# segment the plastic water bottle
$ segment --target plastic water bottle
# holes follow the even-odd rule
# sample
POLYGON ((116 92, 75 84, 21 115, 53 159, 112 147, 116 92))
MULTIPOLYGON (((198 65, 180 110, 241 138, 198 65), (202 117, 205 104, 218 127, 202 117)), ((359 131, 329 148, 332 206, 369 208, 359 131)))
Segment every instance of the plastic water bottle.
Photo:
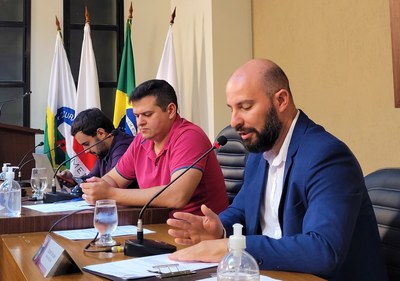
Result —
POLYGON ((20 216, 21 212, 21 188, 18 182, 14 181, 15 175, 13 169, 17 167, 8 167, 8 171, 6 173, 6 177, 4 182, 0 186, 0 217, 15 217, 20 216))
POLYGON ((256 261, 249 253, 245 251, 246 245, 246 240, 244 235, 242 235, 242 230, 243 226, 237 223, 233 225, 234 233, 229 238, 229 251, 221 261, 218 266, 217 271, 217 281, 253 281, 260 280, 259 268, 256 261))

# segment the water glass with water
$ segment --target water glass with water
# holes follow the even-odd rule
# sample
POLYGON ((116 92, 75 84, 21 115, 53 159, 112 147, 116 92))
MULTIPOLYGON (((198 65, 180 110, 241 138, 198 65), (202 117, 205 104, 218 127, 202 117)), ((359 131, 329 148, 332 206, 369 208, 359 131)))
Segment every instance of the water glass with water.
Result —
POLYGON ((31 178, 31 186, 34 192, 32 196, 32 198, 36 198, 36 200, 42 200, 43 198, 44 191, 46 188, 48 184, 47 173, 47 169, 45 168, 34 168, 32 169, 31 178))
POLYGON ((116 241, 113 240, 111 235, 116 228, 118 224, 118 219, 117 208, 115 200, 105 199, 107 200, 97 200, 95 205, 94 220, 94 226, 100 235, 99 239, 95 243, 96 246, 113 246, 117 244, 116 241))

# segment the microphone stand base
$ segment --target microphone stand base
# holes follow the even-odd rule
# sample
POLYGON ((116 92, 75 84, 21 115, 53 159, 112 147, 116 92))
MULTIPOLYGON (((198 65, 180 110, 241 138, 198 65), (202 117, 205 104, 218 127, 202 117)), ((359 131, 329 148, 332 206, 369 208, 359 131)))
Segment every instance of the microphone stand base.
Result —
POLYGON ((47 192, 49 193, 45 193, 43 197, 43 202, 46 203, 52 203, 62 201, 72 200, 73 199, 80 198, 80 196, 79 195, 75 195, 68 193, 62 192, 58 192, 52 193, 54 192, 47 192))
POLYGON ((141 241, 134 239, 130 239, 125 241, 124 252, 125 255, 133 257, 139 257, 171 253, 176 251, 176 247, 170 244, 160 241, 145 239, 141 241))

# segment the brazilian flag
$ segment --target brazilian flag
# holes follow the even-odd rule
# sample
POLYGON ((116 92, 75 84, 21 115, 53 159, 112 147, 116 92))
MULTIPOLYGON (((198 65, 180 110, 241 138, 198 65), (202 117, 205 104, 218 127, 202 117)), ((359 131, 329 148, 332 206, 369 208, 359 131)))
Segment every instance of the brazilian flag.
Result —
POLYGON ((132 19, 131 17, 127 19, 126 30, 126 36, 125 41, 119 74, 118 83, 115 100, 114 115, 113 120, 114 126, 130 135, 136 135, 137 130, 136 119, 134 115, 131 107, 128 103, 128 97, 132 92, 135 87, 135 78, 134 61, 132 45, 131 40, 131 27, 132 19))

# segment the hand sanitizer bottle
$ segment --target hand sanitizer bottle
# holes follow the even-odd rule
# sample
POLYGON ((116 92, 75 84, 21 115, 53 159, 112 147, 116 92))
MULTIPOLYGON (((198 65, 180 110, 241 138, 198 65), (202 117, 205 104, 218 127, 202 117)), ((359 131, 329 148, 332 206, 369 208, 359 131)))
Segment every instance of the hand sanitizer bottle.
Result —
POLYGON ((15 217, 20 216, 21 212, 21 188, 19 184, 14 180, 15 174, 13 169, 18 167, 8 167, 8 171, 6 173, 6 177, 4 182, 0 186, 0 217, 15 217))
POLYGON ((217 280, 220 281, 253 281, 260 280, 259 268, 257 263, 253 257, 249 253, 245 251, 246 245, 246 240, 244 235, 242 235, 242 230, 243 226, 237 223, 233 225, 234 233, 229 238, 229 251, 221 261, 218 266, 217 271, 217 280))

